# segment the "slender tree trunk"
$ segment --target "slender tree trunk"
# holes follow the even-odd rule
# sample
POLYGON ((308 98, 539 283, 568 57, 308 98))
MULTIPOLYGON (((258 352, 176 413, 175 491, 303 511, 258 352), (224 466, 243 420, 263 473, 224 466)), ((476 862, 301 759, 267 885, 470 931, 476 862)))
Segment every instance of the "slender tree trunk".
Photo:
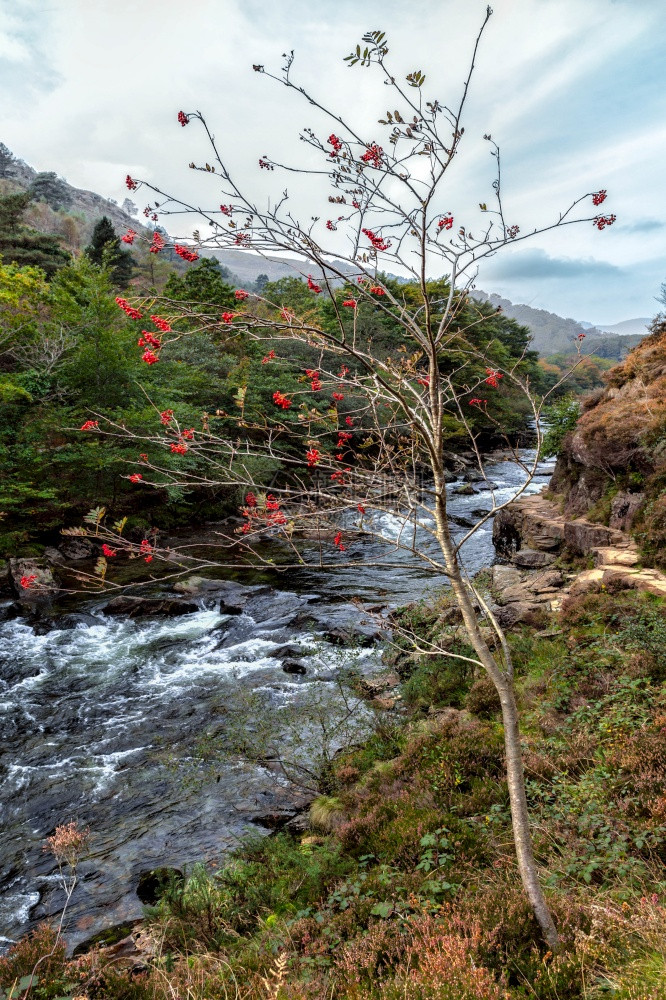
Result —
POLYGON ((494 684, 500 699, 504 732, 506 767, 512 822, 512 829, 519 870, 524 888, 545 940, 553 952, 558 951, 560 939, 541 886, 534 856, 525 787, 519 720, 511 668, 503 669, 495 658, 481 632, 470 593, 462 578, 458 561, 450 536, 446 514, 445 482, 436 475, 436 515, 438 540, 446 561, 451 583, 470 643, 494 684))

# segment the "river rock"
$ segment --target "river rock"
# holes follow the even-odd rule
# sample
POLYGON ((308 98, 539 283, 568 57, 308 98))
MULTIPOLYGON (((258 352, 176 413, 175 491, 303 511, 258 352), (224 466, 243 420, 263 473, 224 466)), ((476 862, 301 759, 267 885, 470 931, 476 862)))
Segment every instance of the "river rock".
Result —
POLYGON ((458 515, 448 513, 447 516, 449 521, 454 524, 460 527, 465 528, 470 528, 474 526, 474 522, 468 518, 458 515))
POLYGON ((104 624, 103 619, 91 614, 84 612, 77 612, 68 614, 53 620, 53 626, 54 630, 69 630, 74 629, 80 626, 91 627, 104 624))
POLYGON ((533 592, 539 594, 539 593, 548 592, 561 587, 565 581, 562 572, 557 569, 549 569, 542 572, 531 574, 525 579, 525 585, 533 592))
POLYGON ((298 613, 292 620, 292 626, 298 628, 312 628, 327 641, 336 645, 351 645, 370 646, 383 637, 383 631, 374 621, 361 618, 359 610, 352 606, 344 606, 340 608, 321 609, 317 608, 309 608, 298 613))
POLYGON ((516 552, 512 558, 513 565, 526 569, 540 569, 552 564, 557 557, 551 553, 524 548, 516 552))
POLYGON ((470 511, 472 517, 477 519, 481 519, 491 512, 487 509, 481 508, 475 508, 470 511))
POLYGON ((453 492, 454 495, 468 496, 472 496, 476 494, 476 491, 473 486, 469 483, 463 483, 454 489, 453 492))
POLYGON ((78 561, 88 559, 93 557, 95 553, 95 547, 93 542, 85 537, 73 536, 65 539, 58 547, 59 551, 65 559, 72 561, 78 561))
POLYGON ((147 616, 162 616, 173 617, 193 613, 198 610, 197 605, 175 598, 164 597, 156 598, 144 598, 125 595, 121 595, 111 599, 104 608, 105 614, 118 615, 125 615, 131 618, 147 616))
POLYGON ((305 675, 307 672, 307 668, 302 660, 288 658, 284 660, 282 664, 282 670, 288 674, 305 675))
POLYGON ((57 592, 59 588, 51 569, 40 560, 31 558, 17 558, 9 560, 9 575, 11 588, 21 601, 35 602, 47 599, 57 592), (21 586, 21 578, 36 577, 28 588, 21 586))
POLYGON ((493 491, 499 488, 498 484, 490 480, 483 479, 485 480, 476 481, 474 484, 476 491, 493 491))

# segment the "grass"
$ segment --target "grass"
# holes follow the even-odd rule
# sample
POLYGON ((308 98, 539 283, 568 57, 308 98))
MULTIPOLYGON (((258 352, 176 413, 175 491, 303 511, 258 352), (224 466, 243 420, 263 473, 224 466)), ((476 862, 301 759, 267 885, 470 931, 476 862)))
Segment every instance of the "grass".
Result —
MULTIPOLYGON (((564 944, 557 957, 545 950, 521 889, 514 860, 503 766, 502 729, 491 693, 480 679, 431 662, 410 659, 403 668, 410 709, 400 723, 385 723, 362 744, 335 759, 333 787, 312 806, 317 830, 297 837, 282 833, 248 845, 216 870, 199 865, 186 878, 166 884, 159 903, 148 911, 147 925, 158 943, 157 954, 144 971, 132 975, 104 968, 96 951, 78 959, 75 968, 61 955, 33 992, 44 1000, 74 993, 74 981, 79 996, 142 1000, 246 998, 250 1000, 399 1000, 662 1000, 666 994, 666 796, 663 789, 666 770, 666 619, 662 602, 647 595, 603 592, 567 601, 559 617, 559 635, 541 636, 527 629, 511 635, 523 721, 527 784, 538 862, 564 944), (450 709, 432 714, 432 704, 450 709)), ((0 961, 0 985, 5 989, 28 970, 36 947, 21 943, 11 957, 0 961)), ((442 626, 442 603, 405 611, 433 636, 442 626)))

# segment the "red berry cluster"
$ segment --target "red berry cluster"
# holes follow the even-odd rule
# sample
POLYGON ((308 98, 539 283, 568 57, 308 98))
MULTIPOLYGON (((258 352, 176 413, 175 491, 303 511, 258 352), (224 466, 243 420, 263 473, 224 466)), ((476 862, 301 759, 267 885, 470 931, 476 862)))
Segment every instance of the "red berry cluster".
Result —
POLYGON ((108 558, 117 556, 117 549, 112 548, 104 542, 102 546, 103 555, 108 558))
POLYGON ((289 408, 292 404, 292 400, 290 399, 280 391, 273 392, 273 400, 276 405, 281 408, 285 410, 289 408))
POLYGON ((20 580, 20 584, 22 588, 26 589, 30 589, 37 578, 36 574, 31 574, 29 575, 23 575, 20 580))
POLYGON ((332 231, 333 231, 337 230, 337 226, 335 224, 332 220, 327 220, 326 225, 327 230, 332 231))
POLYGON ((142 355, 142 360, 149 365, 153 365, 159 361, 159 356, 157 355, 151 350, 147 348, 142 355))
POLYGON ((315 370, 306 370, 306 375, 311 381, 311 391, 318 391, 322 389, 322 384, 320 378, 319 372, 315 370))
POLYGON ((136 231, 130 228, 122 237, 122 241, 128 244, 133 244, 136 236, 136 231))
POLYGON ((375 285, 371 285, 369 289, 370 293, 378 296, 382 296, 387 295, 385 291, 381 286, 375 285))
POLYGON ((231 205, 225 205, 221 204, 220 206, 220 210, 223 214, 227 216, 231 216, 233 209, 231 205))
POLYGON ((383 154, 383 148, 374 143, 367 147, 367 149, 365 153, 361 155, 360 159, 364 162, 369 163, 375 168, 378 169, 382 166, 383 154))
POLYGON ((115 299, 116 304, 132 319, 142 319, 142 314, 138 310, 129 305, 126 299, 118 296, 115 299))
POLYGON ((453 225, 454 219, 452 214, 448 213, 448 214, 439 219, 437 224, 439 229, 443 229, 450 230, 453 225))
POLYGON ((386 241, 380 236, 376 235, 373 231, 364 228, 362 231, 370 241, 374 250, 381 252, 389 249, 391 245, 390 241, 386 241))
POLYGON ((599 216, 594 219, 593 223, 600 231, 609 226, 613 224, 616 220, 616 215, 612 214, 607 216, 599 216))
POLYGON ((316 294, 320 294, 322 291, 321 287, 313 281, 312 275, 308 275, 307 284, 308 288, 316 294))
POLYGON ((421 377, 417 378, 417 383, 425 387, 429 387, 430 383, 430 376, 426 375, 421 377))
POLYGON ((357 300, 353 299, 347 299, 342 302, 342 306, 347 307, 354 309, 357 307, 357 300))
POLYGON ((189 262, 193 262, 199 259, 199 255, 195 252, 179 244, 174 244, 174 251, 183 259, 189 262))
POLYGON ((226 311, 221 315, 222 322, 227 325, 231 325, 233 321, 234 317, 234 313, 226 311))
POLYGON ((309 467, 313 467, 317 465, 320 461, 322 456, 318 449, 314 448, 310 448, 306 453, 307 464, 309 467))
POLYGON ((246 506, 240 511, 247 520, 238 531, 243 534, 247 534, 255 527, 259 527, 262 520, 264 527, 280 526, 287 523, 285 515, 280 509, 280 502, 273 494, 268 494, 263 505, 259 505, 256 496, 252 493, 248 493, 246 497, 246 506))
POLYGON ((153 557, 152 553, 153 549, 150 542, 146 539, 143 539, 140 545, 140 552, 143 557, 145 562, 148 563, 152 561, 153 557))
POLYGON ((189 122, 189 116, 187 115, 181 110, 178 113, 177 119, 181 126, 186 126, 189 122))
POLYGON ((469 400, 469 406, 479 406, 479 407, 487 405, 487 399, 473 398, 469 400))
POLYGON ((337 392, 332 392, 332 398, 337 402, 341 402, 344 398, 344 394, 337 392))
POLYGON ((593 205, 597 206, 603 203, 606 200, 607 194, 606 188, 592 194, 593 205))
POLYGON ((262 365, 265 364, 269 363, 271 360, 275 359, 275 351, 271 350, 267 355, 262 358, 262 365))
POLYGON ((128 173, 125 180, 126 185, 129 190, 135 190, 138 186, 138 182, 132 178, 128 173))
POLYGON ((249 297, 249 292, 242 289, 237 289, 235 292, 235 297, 237 301, 243 301, 249 297))
POLYGON ((484 382, 494 388, 497 388, 499 384, 499 380, 504 377, 502 373, 491 368, 487 368, 485 369, 487 377, 484 382))
POLYGON ((99 425, 97 420, 87 420, 80 428, 81 431, 89 431, 95 429, 97 429, 99 425))
POLYGON ((272 164, 268 160, 264 158, 260 158, 258 162, 261 169, 273 170, 274 168, 272 164))
POLYGON ((341 551, 345 551, 346 547, 342 542, 342 534, 339 530, 334 538, 334 545, 341 551))
POLYGON ((329 155, 332 157, 334 157, 338 154, 342 147, 342 142, 336 135, 332 133, 329 137, 327 141, 333 148, 329 155))
POLYGON ((171 331, 171 327, 167 321, 156 315, 151 315, 151 319, 153 323, 157 326, 160 331, 167 333, 171 331))
POLYGON ((135 484, 139 482, 143 479, 142 475, 138 473, 134 473, 129 476, 129 481, 135 484))
POLYGON ((165 245, 165 241, 159 232, 154 231, 151 244, 148 250, 152 253, 158 253, 163 249, 165 245))
POLYGON ((142 347, 148 345, 157 349, 161 349, 161 341, 150 332, 143 330, 142 335, 137 342, 137 345, 142 347))
POLYGON ((182 442, 171 442, 170 448, 172 453, 184 455, 188 450, 187 446, 182 442))
POLYGON ((168 409, 160 413, 160 419, 163 426, 169 426, 173 417, 173 409, 168 409))
POLYGON ((513 225, 507 228, 507 237, 510 239, 514 239, 519 234, 520 230, 518 225, 513 225))

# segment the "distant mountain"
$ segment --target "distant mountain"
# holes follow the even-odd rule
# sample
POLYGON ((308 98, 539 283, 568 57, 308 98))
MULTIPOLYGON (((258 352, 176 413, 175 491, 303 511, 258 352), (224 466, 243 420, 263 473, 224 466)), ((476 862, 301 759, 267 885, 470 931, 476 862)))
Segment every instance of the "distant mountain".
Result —
POLYGON ((651 318, 640 317, 640 318, 629 319, 612 325, 596 324, 596 328, 601 331, 621 335, 636 335, 645 336, 648 332, 647 327, 652 322, 651 318))
POLYGON ((502 308, 506 315, 529 328, 533 338, 532 346, 543 356, 565 353, 570 353, 581 335, 585 336, 584 353, 620 360, 648 333, 645 324, 650 320, 631 320, 601 329, 586 322, 581 322, 523 304, 516 304, 496 294, 475 290, 472 296, 502 308))

